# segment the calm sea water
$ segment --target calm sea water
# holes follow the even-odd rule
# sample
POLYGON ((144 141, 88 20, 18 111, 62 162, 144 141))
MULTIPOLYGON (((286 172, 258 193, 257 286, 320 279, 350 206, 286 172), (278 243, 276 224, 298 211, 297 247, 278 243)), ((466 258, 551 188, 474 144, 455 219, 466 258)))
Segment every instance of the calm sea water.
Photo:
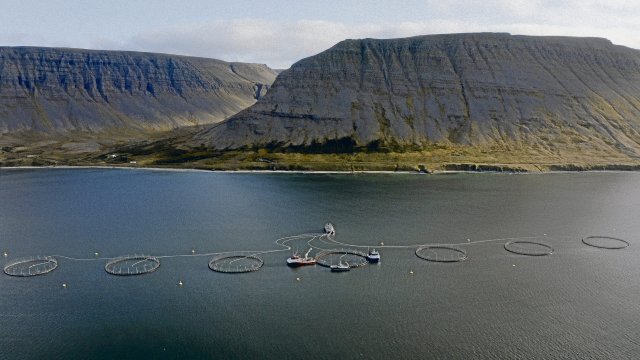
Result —
MULTIPOLYGON (((276 238, 308 232, 320 232, 326 220, 335 223, 338 241, 361 245, 406 245, 430 243, 461 243, 500 238, 537 236, 556 250, 551 256, 529 257, 505 252, 502 240, 464 246, 470 259, 461 263, 431 263, 417 258, 411 248, 381 248, 382 262, 338 274, 318 266, 296 269, 285 267, 288 251, 264 255, 264 267, 253 273, 232 275, 212 272, 207 265, 209 257, 163 258, 157 272, 135 277, 113 277, 104 271, 105 260, 75 261, 59 258, 59 267, 49 274, 27 278, 10 277, 0 272, 0 359, 102 359, 341 358, 562 359, 636 359, 640 357, 640 173, 592 173, 528 175, 463 174, 430 176, 410 175, 250 174, 87 169, 43 169, 39 170, 0 170, 0 251, 9 253, 0 262, 31 255, 61 255, 79 258, 111 257, 134 253, 165 255, 240 250, 277 249, 276 238), (600 250, 583 245, 580 238, 594 234, 626 238, 632 245, 624 250, 600 250)), ((305 250, 305 241, 291 244, 305 250)))

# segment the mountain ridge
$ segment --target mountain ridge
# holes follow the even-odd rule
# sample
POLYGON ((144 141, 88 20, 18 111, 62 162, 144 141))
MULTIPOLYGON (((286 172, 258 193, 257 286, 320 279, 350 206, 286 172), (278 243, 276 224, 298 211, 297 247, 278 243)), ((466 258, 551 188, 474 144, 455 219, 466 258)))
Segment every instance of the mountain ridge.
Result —
POLYGON ((525 147, 534 152, 550 155, 566 152, 584 151, 595 155, 620 154, 637 158, 640 154, 640 51, 613 44, 604 38, 540 37, 499 33, 471 33, 416 36, 409 38, 344 40, 322 53, 301 60, 280 74, 267 94, 255 104, 229 119, 196 134, 191 141, 218 149, 269 148, 273 149, 306 148, 342 141, 347 152, 354 148, 376 148, 419 149, 435 144, 491 148, 525 147))
POLYGON ((187 56, 131 51, 118 51, 20 46, 22 47, 0 47, 0 134, 12 134, 23 132, 36 132, 42 135, 62 135, 76 131, 92 133, 108 130, 147 132, 167 131, 182 126, 202 125, 218 122, 247 107, 264 94, 275 78, 276 73, 263 64, 250 64, 187 56))

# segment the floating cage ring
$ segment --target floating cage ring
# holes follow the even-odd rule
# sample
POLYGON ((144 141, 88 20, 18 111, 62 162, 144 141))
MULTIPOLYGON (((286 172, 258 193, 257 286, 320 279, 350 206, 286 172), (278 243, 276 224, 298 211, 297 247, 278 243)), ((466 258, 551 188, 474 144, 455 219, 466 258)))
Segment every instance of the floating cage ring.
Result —
POLYGON ((415 252, 416 256, 424 260, 435 262, 443 262, 447 263, 456 262, 461 262, 467 260, 468 258, 466 251, 460 248, 451 246, 439 245, 426 245, 418 248, 415 252), (452 256, 449 257, 445 256, 438 256, 437 250, 444 250, 448 252, 453 252, 452 256), (430 255, 434 254, 435 256, 430 255))
POLYGON ((504 249, 509 252, 520 255, 531 256, 542 256, 551 255, 554 251, 553 247, 545 243, 534 241, 514 240, 508 242, 504 244, 504 249), (533 246, 534 249, 528 250, 520 246, 522 245, 529 246, 533 246), (536 247, 539 250, 535 250, 536 247))
POLYGON ((140 275, 152 272, 158 269, 160 265, 160 261, 157 257, 146 255, 129 255, 115 258, 107 262, 105 266, 105 271, 110 274, 121 276, 127 276, 140 275))
POLYGON ((586 245, 602 249, 623 249, 629 246, 631 244, 627 241, 619 238, 607 236, 588 236, 583 238, 582 237, 582 242, 586 245), (612 245, 606 244, 607 242, 610 243, 616 243, 612 245))
POLYGON ((5 274, 12 276, 24 277, 42 275, 50 272, 56 269, 58 265, 58 263, 56 259, 50 256, 36 256, 34 257, 27 257, 14 260, 5 265, 4 270, 5 274))
POLYGON ((246 255, 234 254, 232 255, 226 255, 215 257, 210 260, 208 265, 210 269, 216 272, 227 273, 245 273, 257 271, 264 265, 264 261, 256 255, 246 255))
POLYGON ((357 250, 351 249, 332 249, 328 250, 324 250, 316 254, 315 258, 318 265, 326 267, 331 267, 332 264, 329 258, 333 255, 338 255, 342 256, 346 254, 347 255, 351 255, 360 258, 358 261, 346 261, 350 268, 355 268, 363 266, 368 264, 367 255, 363 252, 357 250))

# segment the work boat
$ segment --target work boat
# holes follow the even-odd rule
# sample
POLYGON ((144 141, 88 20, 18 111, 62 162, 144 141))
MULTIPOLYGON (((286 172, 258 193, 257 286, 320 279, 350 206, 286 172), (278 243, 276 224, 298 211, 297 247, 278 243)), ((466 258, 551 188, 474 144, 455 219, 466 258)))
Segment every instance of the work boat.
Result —
POLYGON ((335 235, 335 230, 334 226, 330 223, 326 223, 324 227, 325 234, 331 235, 335 235))
POLYGON ((340 257, 338 265, 331 265, 330 268, 332 272, 340 272, 349 271, 350 269, 350 264, 349 266, 348 262, 342 262, 342 258, 347 255, 346 253, 340 257))
POLYGON ((376 263, 380 261, 380 255, 378 251, 374 249, 370 250, 367 256, 367 259, 369 262, 376 263))
POLYGON ((294 253, 291 257, 287 259, 287 265, 294 267, 302 266, 307 265, 312 265, 316 264, 316 259, 308 256, 309 252, 313 249, 309 249, 305 255, 304 257, 300 257, 297 253, 294 253))
POLYGON ((350 269, 350 265, 347 263, 343 263, 341 260, 338 265, 331 265, 330 268, 332 272, 340 272, 349 271, 350 269))

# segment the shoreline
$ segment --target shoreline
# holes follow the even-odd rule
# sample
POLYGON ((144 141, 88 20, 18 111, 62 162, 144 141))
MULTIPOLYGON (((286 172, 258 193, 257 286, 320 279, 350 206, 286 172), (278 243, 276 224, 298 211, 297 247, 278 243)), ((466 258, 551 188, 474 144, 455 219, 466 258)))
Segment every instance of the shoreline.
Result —
MULTIPOLYGON (((67 170, 80 169, 88 170, 92 169, 115 170, 138 170, 164 172, 191 172, 214 173, 239 174, 335 174, 339 175, 376 174, 432 175, 465 174, 499 174, 508 175, 561 174, 588 173, 635 173, 640 172, 640 166, 636 169, 622 170, 624 169, 596 169, 556 170, 520 171, 472 170, 434 170, 429 172, 398 170, 400 171, 378 170, 365 170, 351 171, 329 170, 248 170, 244 169, 232 170, 212 170, 193 168, 151 167, 139 166, 118 166, 96 165, 82 165, 78 166, 68 165, 61 165, 59 166, 0 166, 0 171, 5 170, 35 170, 54 169, 67 170)), ((606 165, 597 165, 605 167, 606 165)))

